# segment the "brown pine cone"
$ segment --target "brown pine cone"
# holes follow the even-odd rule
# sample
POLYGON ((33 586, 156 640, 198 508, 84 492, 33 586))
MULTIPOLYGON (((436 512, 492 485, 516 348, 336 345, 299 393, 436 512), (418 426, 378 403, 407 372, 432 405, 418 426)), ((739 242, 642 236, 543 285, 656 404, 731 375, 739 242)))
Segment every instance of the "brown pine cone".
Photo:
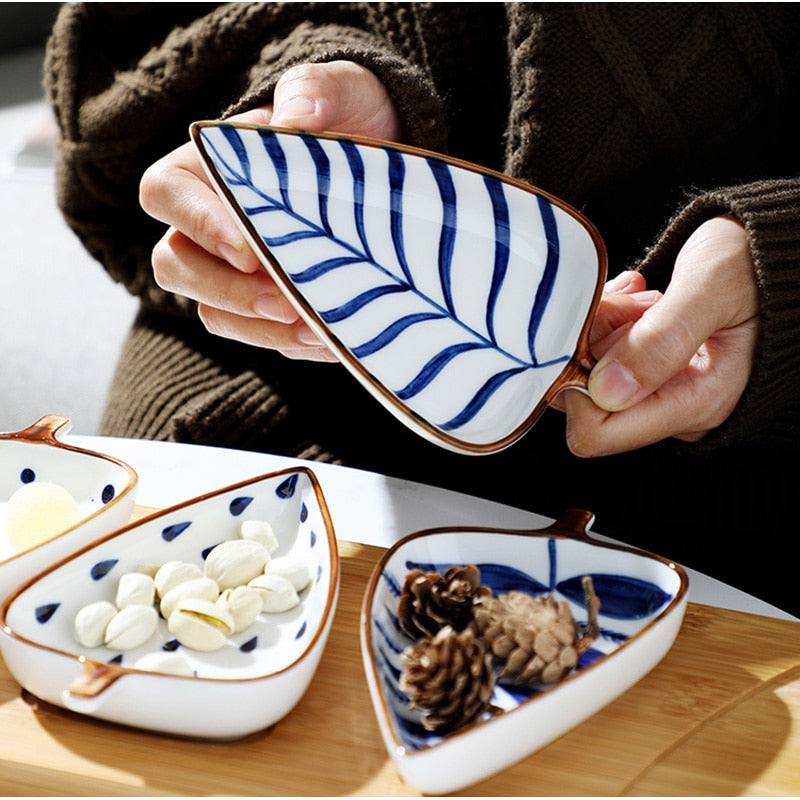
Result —
POLYGON ((589 620, 585 632, 581 635, 566 600, 559 602, 551 595, 537 597, 520 591, 514 591, 495 597, 483 599, 474 611, 475 626, 478 632, 486 641, 500 668, 499 677, 508 679, 517 684, 553 683, 560 680, 577 665, 579 656, 588 649, 598 634, 597 613, 598 603, 591 580, 588 576, 584 578, 584 589, 589 620))
POLYGON ((420 569, 411 570, 406 576, 397 607, 398 620, 403 630, 413 639, 435 635, 442 627, 449 625, 457 631, 463 630, 472 620, 474 602, 491 594, 491 589, 481 585, 480 571, 475 565, 449 567, 442 576, 439 572, 425 572, 420 569))
POLYGON ((402 654, 403 671, 400 681, 399 688, 409 696, 409 707, 423 711, 422 724, 427 730, 439 733, 448 733, 473 721, 489 708, 495 682, 492 656, 481 639, 477 638, 471 628, 458 632, 446 625, 432 638, 425 638, 407 647, 402 654))

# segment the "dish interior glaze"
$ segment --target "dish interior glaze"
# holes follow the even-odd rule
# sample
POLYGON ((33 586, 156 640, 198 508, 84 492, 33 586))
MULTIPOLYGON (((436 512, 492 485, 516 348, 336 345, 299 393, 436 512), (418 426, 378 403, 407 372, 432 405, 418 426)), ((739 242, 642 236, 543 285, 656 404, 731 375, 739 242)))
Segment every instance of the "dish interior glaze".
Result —
MULTIPOLYGON (((434 747, 449 737, 424 730, 419 712, 408 708, 408 697, 399 689, 402 650, 413 641, 401 630, 397 617, 397 604, 406 574, 413 568, 443 572, 452 564, 474 564, 480 568, 482 582, 497 594, 519 589, 535 595, 553 593, 557 599, 567 599, 580 628, 587 620, 581 578, 591 574, 600 604, 599 616, 600 636, 582 656, 576 669, 557 685, 521 687, 498 681, 492 700, 493 706, 507 713, 535 706, 537 697, 558 692, 567 682, 592 680, 592 666, 613 657, 620 648, 628 645, 686 596, 686 577, 681 569, 663 559, 623 548, 619 549, 559 535, 520 531, 492 531, 485 529, 464 529, 456 531, 422 532, 407 539, 380 564, 366 597, 367 653, 383 700, 382 711, 390 725, 397 751, 409 756, 434 747)), ((450 736, 458 736, 501 716, 487 712, 483 718, 450 736)))
POLYGON ((197 122, 191 132, 211 180, 267 269, 304 319, 367 389, 406 425, 442 447, 475 455, 505 448, 526 432, 561 388, 585 385, 591 359, 586 338, 606 273, 606 253, 598 232, 578 212, 546 193, 504 175, 434 153, 381 141, 235 123, 197 122))
POLYGON ((285 670, 304 655, 331 613, 338 576, 338 561, 330 521, 316 494, 318 487, 306 470, 292 470, 214 494, 135 524, 78 553, 37 578, 7 601, 0 624, 5 624, 10 635, 24 639, 38 646, 103 663, 133 667, 138 659, 150 652, 180 650, 197 677, 222 680, 258 678, 285 670), (144 646, 120 653, 103 647, 84 650, 74 640, 73 623, 79 608, 95 600, 114 600, 120 575, 154 567, 173 560, 190 561, 202 566, 209 550, 224 540, 237 538, 242 521, 249 519, 270 521, 281 545, 272 556, 289 555, 307 563, 313 582, 300 593, 301 605, 281 614, 263 614, 244 632, 231 635, 223 649, 208 654, 179 646, 161 617, 157 632, 144 646))

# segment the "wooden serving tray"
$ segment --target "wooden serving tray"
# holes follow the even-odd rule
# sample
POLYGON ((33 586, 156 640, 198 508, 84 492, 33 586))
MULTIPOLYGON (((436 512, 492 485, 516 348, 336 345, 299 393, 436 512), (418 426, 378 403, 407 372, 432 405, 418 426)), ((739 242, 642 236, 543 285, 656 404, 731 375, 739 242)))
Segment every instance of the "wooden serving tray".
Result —
MULTIPOLYGON (((464 795, 800 795, 800 623, 691 604, 673 648, 656 668, 616 701, 542 750, 497 775, 465 790, 464 795)), ((383 744, 369 697, 360 651, 359 632, 361 602, 371 572, 382 551, 375 547, 340 541, 342 584, 334 623, 319 670, 299 705, 272 729, 237 742, 199 742, 152 734, 77 715, 23 694, 0 660, 0 793, 7 796, 282 795, 411 795, 419 793, 401 780, 383 744)))

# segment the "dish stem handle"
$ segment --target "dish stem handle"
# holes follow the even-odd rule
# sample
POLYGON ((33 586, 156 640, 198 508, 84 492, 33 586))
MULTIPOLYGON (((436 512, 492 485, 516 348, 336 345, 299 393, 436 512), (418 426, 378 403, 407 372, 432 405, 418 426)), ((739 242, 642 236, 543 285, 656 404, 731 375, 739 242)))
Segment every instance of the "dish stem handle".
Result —
POLYGON ((588 510, 571 508, 564 511, 552 525, 542 531, 532 531, 535 533, 552 532, 578 539, 589 539, 588 530, 595 517, 594 513, 588 510))
POLYGON ((60 433, 64 434, 68 433, 71 427, 71 421, 66 417, 55 415, 47 415, 42 417, 36 422, 27 428, 18 432, 9 434, 1 434, 0 438, 24 439, 27 440, 39 441, 52 444, 57 442, 56 434, 60 433))
POLYGON ((82 672, 77 676, 63 693, 64 702, 73 701, 70 707, 78 706, 87 699, 95 699, 118 679, 128 671, 124 668, 115 664, 98 662, 87 659, 83 659, 84 667, 82 672))

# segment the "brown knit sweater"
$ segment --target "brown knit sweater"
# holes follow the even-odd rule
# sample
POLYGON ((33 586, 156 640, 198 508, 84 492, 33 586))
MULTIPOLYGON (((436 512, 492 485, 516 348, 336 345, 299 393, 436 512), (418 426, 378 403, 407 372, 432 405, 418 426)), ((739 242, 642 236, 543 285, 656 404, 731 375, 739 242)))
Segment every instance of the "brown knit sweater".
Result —
POLYGON ((800 89, 800 12, 795 4, 699 3, 357 3, 111 4, 65 5, 47 50, 46 83, 60 128, 59 203, 70 226, 106 270, 142 300, 142 309, 123 353, 103 424, 106 434, 210 443, 339 461, 469 491, 551 514, 570 504, 595 509, 600 530, 632 538, 707 569, 719 560, 717 545, 733 531, 748 532, 766 516, 779 526, 789 521, 788 497, 796 469, 779 469, 778 450, 796 458, 800 432, 800 154, 791 120, 800 89), (383 410, 337 365, 290 362, 275 354, 217 339, 203 332, 190 303, 159 290, 150 270, 150 251, 164 229, 138 208, 138 181, 147 165, 186 140, 190 121, 225 116, 268 101, 277 78, 293 63, 350 58, 370 68, 387 85, 403 120, 405 141, 507 172, 561 197, 583 211, 598 227, 608 247, 612 273, 632 265, 646 272, 650 285, 665 288, 678 248, 704 219, 731 212, 746 225, 754 253, 763 314, 756 366, 745 395, 728 421, 697 446, 664 444, 614 458, 580 461, 565 451, 561 416, 552 411, 521 443, 499 455, 477 459, 445 453, 415 438, 383 410))

